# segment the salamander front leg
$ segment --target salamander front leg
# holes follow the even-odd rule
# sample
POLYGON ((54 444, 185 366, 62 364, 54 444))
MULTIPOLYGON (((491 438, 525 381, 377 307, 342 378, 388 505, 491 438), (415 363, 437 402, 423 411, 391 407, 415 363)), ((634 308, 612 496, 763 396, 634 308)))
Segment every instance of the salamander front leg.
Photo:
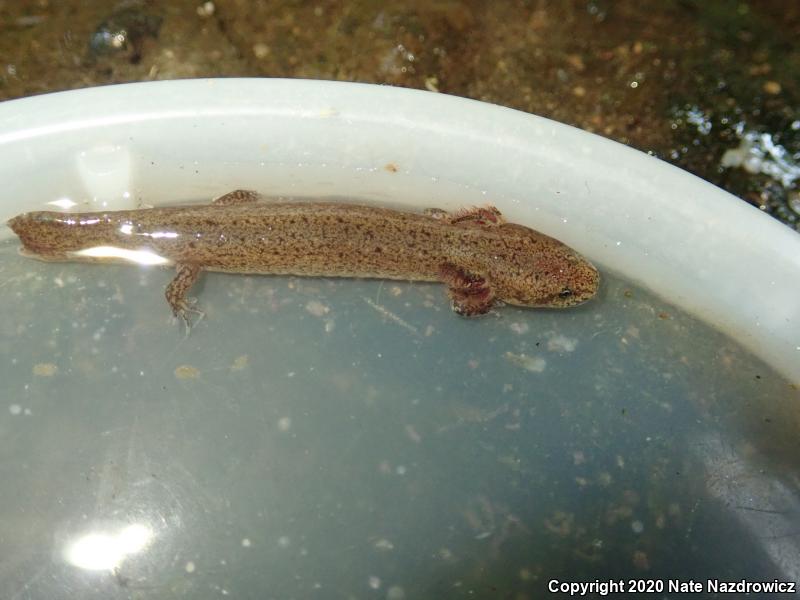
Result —
POLYGON ((444 263, 440 268, 440 274, 442 281, 448 285, 448 293, 451 299, 454 312, 463 316, 475 316, 487 313, 495 303, 495 294, 486 278, 468 271, 452 263, 444 263))
POLYGON ((188 314, 194 314, 198 316, 197 321, 198 323, 206 314, 194 307, 195 299, 190 299, 185 296, 191 287, 197 280, 202 269, 197 265, 179 263, 176 266, 177 274, 167 287, 165 294, 167 301, 172 309, 174 315, 181 318, 186 325, 188 334, 192 325, 188 314))

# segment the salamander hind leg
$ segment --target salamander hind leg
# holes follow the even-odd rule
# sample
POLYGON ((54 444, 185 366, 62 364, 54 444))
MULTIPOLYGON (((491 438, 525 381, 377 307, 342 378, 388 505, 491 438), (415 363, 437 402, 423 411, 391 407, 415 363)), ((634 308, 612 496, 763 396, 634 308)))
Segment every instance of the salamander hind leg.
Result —
POLYGON ((440 274, 442 281, 448 285, 448 294, 452 302, 452 309, 458 314, 468 317, 487 314, 495 303, 495 294, 489 282, 482 276, 472 273, 467 270, 452 263, 444 263, 440 268, 440 274))
POLYGON ((483 227, 492 227, 501 225, 505 222, 499 210, 493 206, 486 206, 482 207, 474 207, 466 208, 454 214, 451 220, 451 224, 458 224, 475 225, 483 227))
POLYGON ((262 196, 256 192, 249 190, 235 190, 215 198, 212 202, 213 205, 222 206, 226 206, 246 204, 252 203, 258 201, 262 196))
POLYGON ((178 264, 176 268, 177 272, 174 278, 167 287, 165 293, 167 301, 172 309, 174 315, 181 318, 187 326, 187 335, 192 325, 189 315, 192 314, 197 315, 197 323, 204 317, 204 313, 193 306, 196 300, 185 297, 189 290, 199 277, 201 270, 200 266, 188 264, 178 264))
POLYGON ((505 221, 499 210, 493 206, 486 206, 482 207, 472 207, 462 209, 454 213, 450 213, 441 209, 435 208, 426 209, 423 213, 431 217, 449 224, 470 226, 487 227, 492 227, 502 225, 505 221))

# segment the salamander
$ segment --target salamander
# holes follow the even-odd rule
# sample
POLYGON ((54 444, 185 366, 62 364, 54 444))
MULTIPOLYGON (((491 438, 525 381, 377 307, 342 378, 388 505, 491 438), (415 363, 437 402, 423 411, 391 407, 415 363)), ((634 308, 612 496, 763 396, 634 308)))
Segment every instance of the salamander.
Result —
POLYGON ((327 202, 290 202, 266 201, 253 191, 235 190, 207 204, 115 211, 67 213, 45 211, 24 213, 7 222, 22 242, 22 253, 45 261, 144 262, 176 266, 177 274, 166 289, 166 298, 174 314, 189 323, 189 314, 202 314, 186 295, 203 271, 254 274, 288 274, 302 276, 352 277, 444 282, 455 313, 466 316, 480 315, 503 303, 527 307, 571 307, 594 297, 599 285, 599 272, 588 260, 561 242, 525 226, 506 222, 495 207, 471 208, 452 213, 437 209, 413 212, 374 206, 327 202))

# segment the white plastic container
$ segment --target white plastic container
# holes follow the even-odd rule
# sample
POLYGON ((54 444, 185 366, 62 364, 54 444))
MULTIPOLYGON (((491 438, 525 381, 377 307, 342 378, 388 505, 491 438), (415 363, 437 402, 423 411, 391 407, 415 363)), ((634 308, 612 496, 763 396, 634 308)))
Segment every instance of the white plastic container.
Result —
POLYGON ((52 202, 68 197, 84 210, 88 199, 98 207, 121 208, 199 198, 247 186, 275 195, 344 195, 413 206, 457 207, 475 204, 495 203, 509 220, 524 223, 566 242, 605 267, 645 287, 721 329, 798 383, 800 376, 800 235, 705 181, 640 152, 562 124, 509 109, 445 95, 378 86, 294 80, 218 79, 190 81, 169 81, 106 87, 29 98, 0 104, 0 154, 5 177, 0 216, 9 217, 23 211, 50 208, 52 202))
POLYGON ((275 80, 207 80, 135 84, 55 94, 0 104, 0 219, 38 209, 100 210, 205 200, 238 187, 274 196, 337 197, 420 208, 495 204, 510 221, 523 223, 569 243, 597 264, 604 278, 597 299, 565 311, 503 308, 484 318, 468 320, 452 315, 440 284, 208 274, 194 291, 208 317, 185 339, 161 294, 171 274, 153 267, 37 262, 16 255, 11 238, 0 247, 0 598, 212 597, 358 598, 542 597, 559 582, 705 580, 798 580, 797 391, 784 378, 800 382, 800 235, 707 183, 630 148, 545 119, 473 101, 430 93, 356 84, 275 80), (760 359, 673 306, 683 307, 744 345, 760 359))

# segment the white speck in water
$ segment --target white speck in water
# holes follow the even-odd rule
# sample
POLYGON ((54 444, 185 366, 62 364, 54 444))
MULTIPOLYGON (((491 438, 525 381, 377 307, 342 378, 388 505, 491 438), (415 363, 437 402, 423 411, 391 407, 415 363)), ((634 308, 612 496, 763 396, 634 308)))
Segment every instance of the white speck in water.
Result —
POLYGON ((511 352, 506 352, 503 357, 510 362, 530 372, 540 373, 544 371, 546 367, 546 360, 538 356, 530 356, 523 353, 519 354, 515 354, 511 352))
POLYGON ((552 352, 557 352, 566 353, 573 352, 576 348, 578 344, 578 340, 574 338, 570 338, 562 334, 558 334, 550 338, 547 343, 547 349, 552 352))
POLYGON ((396 473, 401 476, 406 474, 407 470, 405 466, 399 464, 396 468, 396 473))
POLYGON ((377 550, 388 551, 394 549, 393 543, 387 539, 382 538, 375 542, 374 546, 377 550))
POLYGON ((288 417, 283 417, 279 419, 278 424, 278 429, 283 432, 288 431, 291 427, 291 419, 288 417))
POLYGON ((58 370, 57 365, 50 363, 38 363, 33 367, 32 371, 35 376, 44 377, 51 377, 57 374, 58 370))
POLYGON ((278 540, 278 545, 283 548, 289 547, 290 543, 290 538, 287 536, 280 536, 278 540))
POLYGON ((252 544, 250 539, 248 538, 243 538, 241 541, 242 548, 243 547, 247 548, 251 547, 252 544))
POLYGON ((371 589, 375 589, 375 590, 379 589, 381 585, 381 581, 379 577, 373 575, 368 578, 368 584, 371 589))
POLYGON ((185 566, 185 570, 187 573, 191 573, 195 572, 196 567, 194 562, 190 561, 188 561, 185 566))
POLYGON ((55 277, 54 280, 54 282, 58 288, 63 288, 65 284, 63 279, 60 277, 55 277))
POLYGON ((292 371, 290 372, 288 372, 287 375, 288 378, 292 378, 294 377, 296 373, 292 371))
POLYGON ((526 334, 530 328, 528 322, 512 322, 509 327, 511 331, 519 335, 526 334))
POLYGON ((638 534, 642 533, 644 529, 644 525, 641 521, 637 520, 636 520, 631 523, 631 528, 634 533, 638 534))
POLYGON ((444 560, 448 561, 453 559, 454 555, 452 551, 448 548, 444 547, 440 548, 437 554, 440 559, 444 560))
POLYGON ((27 408, 26 407, 23 411, 23 414, 26 416, 31 416, 32 414, 32 413, 31 409, 27 408))
POLYGON ((16 415, 14 416, 21 414, 22 410, 21 406, 17 404, 11 404, 9 407, 9 411, 11 415, 16 415))
POLYGON ((422 439, 418 432, 416 430, 410 423, 405 426, 405 431, 408 437, 415 443, 421 443, 422 439))
POLYGON ((386 596, 387 600, 404 600, 406 596, 403 588, 399 586, 392 586, 387 590, 387 594, 386 596))
POLYGON ((314 316, 318 317, 322 317, 330 312, 330 308, 328 306, 317 300, 311 300, 305 305, 305 310, 314 316))
POLYGON ((334 329, 335 327, 335 323, 333 320, 330 319, 325 321, 324 331, 327 333, 331 333, 334 329))

